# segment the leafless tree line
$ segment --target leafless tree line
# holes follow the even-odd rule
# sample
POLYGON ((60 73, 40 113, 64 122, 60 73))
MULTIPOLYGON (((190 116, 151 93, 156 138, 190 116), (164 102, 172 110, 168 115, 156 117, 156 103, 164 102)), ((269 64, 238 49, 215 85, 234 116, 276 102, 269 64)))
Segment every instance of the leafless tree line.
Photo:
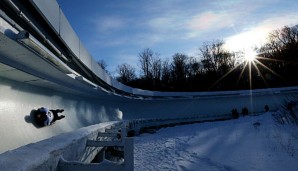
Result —
POLYGON ((140 74, 136 74, 136 68, 129 64, 125 63, 118 66, 117 71, 117 79, 121 82, 130 86, 145 89, 161 91, 194 91, 217 90, 227 90, 274 87, 298 85, 297 77, 298 69, 297 65, 298 59, 298 25, 293 27, 286 26, 280 29, 272 31, 268 36, 266 44, 256 48, 259 55, 255 62, 249 67, 245 61, 239 61, 238 59, 243 57, 243 52, 230 52, 224 48, 224 41, 218 40, 204 43, 198 50, 198 56, 194 57, 181 53, 176 53, 169 59, 162 60, 159 53, 154 52, 152 49, 146 48, 138 54, 138 67, 140 74))

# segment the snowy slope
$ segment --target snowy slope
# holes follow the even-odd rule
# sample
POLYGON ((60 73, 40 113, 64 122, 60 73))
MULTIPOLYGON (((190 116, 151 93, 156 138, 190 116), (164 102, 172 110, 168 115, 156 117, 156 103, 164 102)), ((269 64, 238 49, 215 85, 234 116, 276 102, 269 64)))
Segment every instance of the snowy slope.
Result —
POLYGON ((236 120, 195 124, 162 129, 155 134, 143 134, 135 138, 135 171, 156 170, 201 170, 205 171, 212 170, 226 170, 233 171, 238 170, 251 171, 249 170, 258 171, 258 170, 265 171, 291 171, 298 170, 298 127, 286 125, 282 126, 276 125, 272 118, 271 112, 258 116, 250 116, 242 117, 236 120), (255 122, 260 122, 260 126, 253 126, 255 122))

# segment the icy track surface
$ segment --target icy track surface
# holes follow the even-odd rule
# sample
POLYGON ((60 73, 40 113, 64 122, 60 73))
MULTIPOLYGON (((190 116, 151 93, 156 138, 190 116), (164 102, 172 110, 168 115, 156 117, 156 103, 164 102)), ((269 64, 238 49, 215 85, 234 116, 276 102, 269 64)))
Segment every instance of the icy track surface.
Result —
POLYGON ((246 116, 235 120, 194 124, 162 129, 154 134, 143 134, 135 138, 134 156, 135 155, 135 171, 160 170, 175 170, 182 171, 186 170, 203 171, 291 171, 297 171, 298 165, 298 126, 276 125, 273 121, 271 113, 266 113, 259 116, 246 116), (255 122, 260 122, 260 126, 253 126, 255 122))

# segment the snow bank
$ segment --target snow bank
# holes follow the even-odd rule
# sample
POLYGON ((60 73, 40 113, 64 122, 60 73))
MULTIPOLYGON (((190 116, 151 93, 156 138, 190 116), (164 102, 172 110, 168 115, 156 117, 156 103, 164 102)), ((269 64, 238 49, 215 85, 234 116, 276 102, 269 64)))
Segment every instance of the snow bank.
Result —
POLYGON ((246 171, 253 170, 272 171, 270 170, 281 171, 293 171, 298 169, 298 127, 276 125, 272 119, 271 113, 267 113, 259 116, 248 116, 235 120, 215 122, 211 122, 168 128, 159 130, 156 134, 144 134, 135 138, 135 170, 202 170, 206 171, 211 170, 242 170, 246 171))

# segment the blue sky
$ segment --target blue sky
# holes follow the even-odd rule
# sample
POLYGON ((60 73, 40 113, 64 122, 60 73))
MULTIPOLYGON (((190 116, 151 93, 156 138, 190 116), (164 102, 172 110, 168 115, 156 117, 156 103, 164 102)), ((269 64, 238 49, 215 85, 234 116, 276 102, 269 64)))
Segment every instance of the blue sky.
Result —
POLYGON ((145 48, 149 48, 160 54, 160 58, 171 58, 173 54, 178 52, 197 57, 201 46, 203 42, 219 39, 224 40, 230 50, 237 50, 251 47, 265 41, 265 36, 269 31, 280 28, 286 25, 290 26, 298 24, 298 2, 295 0, 234 0, 83 0, 58 0, 58 2, 73 28, 92 56, 97 60, 103 59, 107 63, 109 71, 113 74, 118 64, 127 63, 137 67, 138 63, 138 54, 145 48))

